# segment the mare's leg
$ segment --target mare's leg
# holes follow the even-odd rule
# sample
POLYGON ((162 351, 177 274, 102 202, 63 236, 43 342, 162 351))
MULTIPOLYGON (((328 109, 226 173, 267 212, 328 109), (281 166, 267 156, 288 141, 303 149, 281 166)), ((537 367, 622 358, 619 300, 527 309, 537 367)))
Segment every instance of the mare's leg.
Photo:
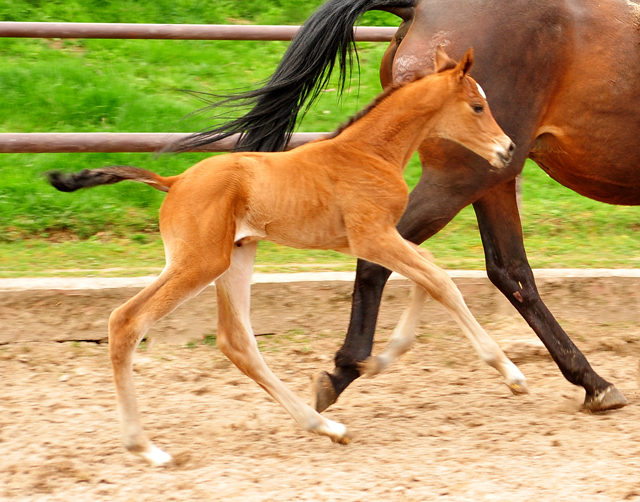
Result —
POLYGON ((165 269, 156 281, 112 313, 109 323, 109 349, 113 370, 124 445, 130 451, 141 456, 154 466, 164 465, 171 460, 171 456, 156 447, 149 441, 144 433, 139 419, 133 380, 133 358, 136 347, 152 324, 201 291, 218 275, 224 271, 228 263, 219 263, 213 267, 211 261, 203 261, 200 256, 185 256, 179 258, 175 257, 171 265, 165 269))
POLYGON ((484 362, 498 370, 504 377, 507 384, 515 394, 527 393, 525 378, 515 365, 509 360, 497 344, 483 329, 469 310, 465 303, 461 293, 447 273, 420 255, 413 246, 402 238, 394 227, 372 232, 376 237, 375 242, 364 241, 355 243, 351 238, 352 248, 357 256, 382 265, 405 276, 423 288, 449 311, 484 362))
POLYGON ((586 391, 585 406, 592 411, 596 411, 619 408, 627 404, 626 398, 611 384, 602 378, 593 370, 585 357, 573 343, 548 309, 540 297, 526 255, 523 242, 520 219, 515 196, 515 181, 513 180, 490 191, 474 204, 485 252, 487 273, 490 279, 509 300, 540 338, 567 380, 574 384, 584 387, 586 391))
POLYGON ((308 405, 304 403, 273 374, 260 354, 250 323, 250 287, 257 242, 245 242, 234 248, 229 270, 216 281, 219 323, 217 338, 219 348, 240 370, 256 382, 287 410, 304 430, 327 436, 335 442, 346 444, 352 439, 345 426, 327 419, 322 416, 308 405))

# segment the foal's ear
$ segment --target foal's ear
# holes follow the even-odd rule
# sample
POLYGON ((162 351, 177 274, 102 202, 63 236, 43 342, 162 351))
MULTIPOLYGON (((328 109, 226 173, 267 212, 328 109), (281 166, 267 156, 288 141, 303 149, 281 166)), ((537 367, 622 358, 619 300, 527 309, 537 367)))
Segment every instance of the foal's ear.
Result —
POLYGON ((436 73, 438 73, 455 68, 456 64, 446 53, 443 48, 442 45, 438 45, 435 54, 435 69, 436 73))
POLYGON ((459 76, 460 80, 466 76, 471 68, 473 64, 474 60, 474 54, 473 47, 468 49, 468 50, 459 62, 456 67, 460 73, 459 72, 459 76))

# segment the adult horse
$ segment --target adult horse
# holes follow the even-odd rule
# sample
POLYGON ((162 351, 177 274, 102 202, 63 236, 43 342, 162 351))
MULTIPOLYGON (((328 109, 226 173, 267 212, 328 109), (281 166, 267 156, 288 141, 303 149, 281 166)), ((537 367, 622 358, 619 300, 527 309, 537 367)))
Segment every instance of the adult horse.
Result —
MULTIPOLYGON (((471 45, 478 53, 474 75, 482 82, 497 121, 519 147, 509 168, 487 174, 486 161, 452 143, 430 139, 418 148, 424 171, 398 227, 404 238, 420 244, 444 227, 464 207, 473 203, 484 247, 488 276, 536 332, 567 380, 586 390, 585 406, 592 411, 620 408, 628 403, 623 394, 593 370, 541 300, 526 256, 516 199, 515 180, 528 156, 555 180, 583 195, 610 204, 640 205, 640 170, 635 165, 640 155, 640 6, 623 0, 490 0, 471 2, 467 0, 329 0, 303 26, 268 83, 258 90, 229 97, 227 104, 252 104, 250 111, 238 119, 195 135, 175 147, 179 151, 236 133, 243 133, 238 150, 280 150, 285 146, 300 111, 317 97, 337 62, 343 78, 349 67, 353 25, 366 10, 387 10, 404 19, 384 56, 380 72, 383 86, 411 79, 415 73, 432 67, 435 46, 442 45, 457 59, 471 45)), ((313 404, 320 411, 329 406, 360 373, 359 363, 370 356, 381 294, 390 271, 365 261, 359 261, 349 328, 344 345, 336 354, 334 372, 318 375, 313 404)))

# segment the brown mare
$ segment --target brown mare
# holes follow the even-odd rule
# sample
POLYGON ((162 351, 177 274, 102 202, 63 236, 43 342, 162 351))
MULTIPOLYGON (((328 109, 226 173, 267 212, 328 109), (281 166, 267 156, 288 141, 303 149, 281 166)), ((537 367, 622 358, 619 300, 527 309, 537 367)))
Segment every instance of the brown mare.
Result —
MULTIPOLYGON (((109 344, 125 446, 155 465, 165 464, 172 458, 149 442, 139 421, 133 382, 133 355, 137 346, 151 325, 215 280, 218 302, 218 347, 241 370, 273 396, 305 430, 330 437, 334 442, 347 443, 351 437, 344 425, 328 420, 296 397, 269 369, 259 353, 249 319, 250 283, 258 240, 267 240, 299 248, 332 249, 386 266, 413 280, 449 310, 485 361, 499 370, 514 393, 526 392, 525 378, 475 320, 449 276, 425 258, 397 232, 395 226, 407 205, 408 191, 402 173, 413 152, 426 137, 441 137, 465 145, 500 170, 507 167, 515 146, 494 121, 480 88, 467 74, 473 60, 472 51, 467 52, 457 66, 440 48, 436 57, 436 73, 386 93, 331 139, 318 141, 285 153, 238 153, 208 158, 178 176, 164 177, 142 169, 118 166, 84 171, 74 174, 49 173, 49 181, 63 192, 126 180, 143 182, 168 193, 160 211, 160 225, 167 261, 165 269, 155 282, 112 313, 109 324, 109 344)), ((397 332, 398 339, 411 337, 423 294, 417 293, 397 332)))
MULTIPOLYGON (((284 148, 298 115, 326 85, 337 54, 342 76, 349 67, 347 57, 353 42, 353 23, 369 9, 387 10, 404 19, 383 59, 380 71, 383 86, 400 83, 431 67, 434 47, 444 45, 450 54, 459 55, 470 45, 479 53, 474 72, 485 88, 496 119, 519 147, 509 168, 487 174, 486 161, 453 143, 430 137, 418 149, 424 171, 397 229, 410 242, 421 243, 442 229, 465 205, 474 205, 483 244, 488 276, 536 332, 567 379, 586 390, 585 406, 593 411, 619 408, 628 402, 612 384, 596 374, 541 300, 526 256, 516 198, 515 180, 528 156, 555 180, 583 195, 610 204, 640 205, 640 170, 636 167, 640 154, 640 7, 632 0, 329 0, 309 19, 290 46, 269 83, 259 90, 230 97, 225 104, 254 103, 253 107, 244 117, 194 136, 174 149, 180 150, 235 133, 245 133, 237 150, 270 151, 284 148)), ((344 345, 336 355, 333 373, 322 373, 314 399, 320 412, 330 405, 360 373, 360 363, 370 355, 382 291, 390 272, 377 264, 358 261, 350 325, 344 345)))

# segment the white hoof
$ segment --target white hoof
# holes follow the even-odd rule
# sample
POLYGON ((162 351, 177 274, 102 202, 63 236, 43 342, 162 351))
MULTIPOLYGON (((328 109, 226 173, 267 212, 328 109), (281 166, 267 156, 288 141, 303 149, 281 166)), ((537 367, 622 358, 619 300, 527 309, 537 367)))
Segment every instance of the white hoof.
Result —
POLYGON ((509 374, 506 380, 508 386, 514 395, 521 395, 529 393, 525 376, 521 372, 514 364, 510 369, 509 374))
POLYGON ((513 382, 507 382, 508 387, 514 395, 522 395, 529 394, 529 392, 526 381, 525 379, 519 381, 513 382))
POLYGON ((328 436, 333 442, 345 445, 351 443, 352 436, 344 425, 340 423, 332 421, 328 419, 324 419, 324 423, 316 432, 319 434, 328 436))
POLYGON ((140 456, 146 460, 152 467, 159 467, 164 466, 168 464, 172 461, 172 456, 166 453, 162 450, 151 444, 147 451, 139 452, 135 453, 140 456))

